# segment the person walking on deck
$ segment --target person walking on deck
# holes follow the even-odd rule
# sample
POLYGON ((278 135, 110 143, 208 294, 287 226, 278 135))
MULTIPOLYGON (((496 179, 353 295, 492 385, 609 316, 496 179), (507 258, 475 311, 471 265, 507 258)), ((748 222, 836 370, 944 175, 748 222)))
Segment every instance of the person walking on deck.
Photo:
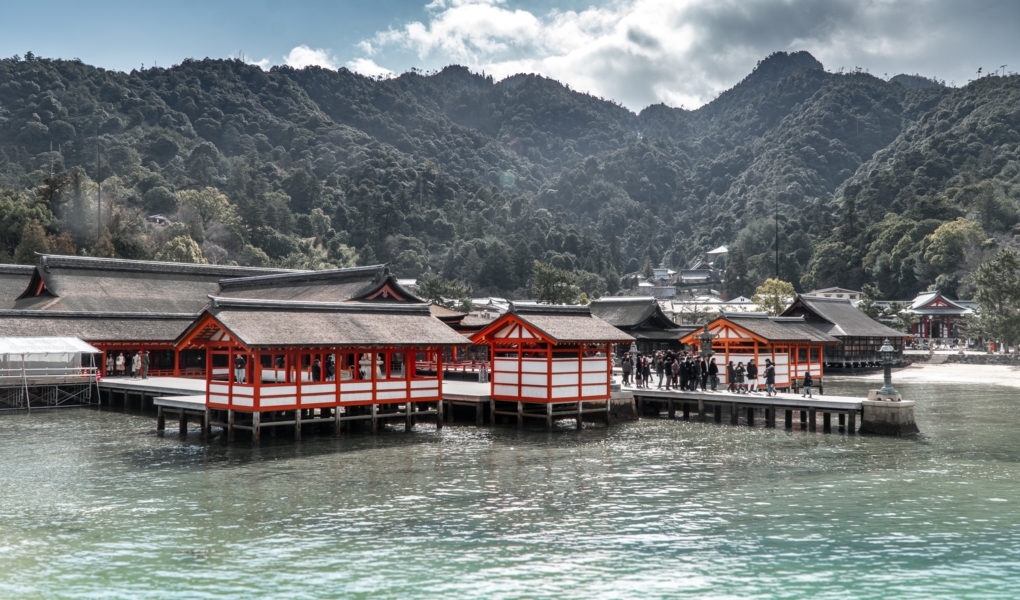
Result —
POLYGON ((742 393, 746 392, 746 387, 744 381, 745 369, 743 363, 738 363, 734 369, 734 385, 736 393, 742 393))
POLYGON ((631 359, 628 355, 625 354, 621 362, 621 366, 623 381, 623 385, 630 385, 630 376, 632 368, 631 359))
POLYGON ((141 378, 145 379, 148 378, 148 374, 150 365, 150 359, 149 352, 147 349, 141 356, 141 378))
POLYGON ((813 380, 809 370, 805 372, 803 380, 803 390, 802 397, 813 398, 812 391, 813 380))
POLYGON ((757 390, 757 378, 758 372, 756 363, 752 360, 747 363, 746 373, 748 390, 754 394, 757 390))
POLYGON ((775 383, 775 366, 770 359, 766 359, 765 375, 765 379, 767 396, 776 396, 775 383))
POLYGON ((131 378, 138 378, 140 370, 141 365, 141 361, 140 352, 136 352, 132 357, 131 366, 131 378))
POLYGON ((656 353, 655 360, 655 368, 658 379, 657 389, 662 389, 663 385, 663 380, 665 372, 665 359, 660 351, 656 353))
POLYGON ((715 361, 714 357, 710 359, 708 369, 711 388, 713 392, 717 391, 718 382, 718 366, 715 361))

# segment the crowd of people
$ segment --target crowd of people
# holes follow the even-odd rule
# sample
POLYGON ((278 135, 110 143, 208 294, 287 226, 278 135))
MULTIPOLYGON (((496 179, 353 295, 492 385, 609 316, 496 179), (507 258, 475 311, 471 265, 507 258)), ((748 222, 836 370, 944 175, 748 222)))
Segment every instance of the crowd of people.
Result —
MULTIPOLYGON (((624 354, 621 360, 623 384, 648 389, 655 383, 656 389, 696 391, 717 390, 719 382, 719 368, 713 356, 706 360, 693 352, 666 350, 648 354, 624 354)), ((758 365, 752 359, 745 362, 729 361, 726 367, 727 391, 733 393, 756 393, 760 390, 758 365)), ((775 364, 769 359, 765 359, 763 378, 767 396, 777 396, 775 386, 775 364)), ((805 383, 809 396, 811 383, 809 377, 805 383)))
POLYGON ((133 378, 148 378, 150 363, 150 358, 149 351, 137 351, 126 356, 124 352, 120 352, 113 358, 108 357, 106 363, 106 375, 122 377, 129 375, 133 378))
POLYGON ((637 354, 633 356, 626 354, 622 357, 623 385, 631 385, 631 379, 637 388, 651 388, 657 376, 657 389, 670 389, 694 391, 700 388, 703 392, 710 387, 714 392, 718 386, 718 366, 713 357, 706 361, 692 352, 657 351, 650 355, 637 354))

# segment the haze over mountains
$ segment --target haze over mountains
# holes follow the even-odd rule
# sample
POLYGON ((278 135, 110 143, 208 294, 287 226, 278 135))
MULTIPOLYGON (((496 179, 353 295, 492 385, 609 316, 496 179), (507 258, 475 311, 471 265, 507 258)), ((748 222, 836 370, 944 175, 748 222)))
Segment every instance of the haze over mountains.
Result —
POLYGON ((736 86, 695 111, 652 105, 638 114, 536 75, 519 75, 497 82, 454 65, 434 74, 413 73, 378 81, 343 70, 274 68, 270 72, 233 60, 188 61, 170 68, 119 73, 69 61, 29 57, 0 60, 0 250, 10 259, 29 261, 33 250, 70 251, 135 258, 194 258, 194 240, 208 261, 314 267, 388 261, 399 276, 415 277, 429 270, 470 283, 477 293, 510 294, 527 286, 534 259, 579 272, 588 294, 614 292, 623 274, 662 264, 675 268, 691 265, 704 251, 725 243, 731 248, 726 294, 745 294, 774 272, 776 215, 780 234, 781 277, 803 288, 876 284, 884 297, 907 298, 934 284, 951 294, 968 292, 966 275, 981 257, 1002 244, 1015 244, 1020 210, 1020 76, 985 76, 959 89, 907 74, 885 81, 865 73, 829 73, 807 52, 772 54, 736 86), (102 180, 103 224, 96 227, 96 177, 102 180), (159 227, 142 218, 159 212, 175 223, 159 227))

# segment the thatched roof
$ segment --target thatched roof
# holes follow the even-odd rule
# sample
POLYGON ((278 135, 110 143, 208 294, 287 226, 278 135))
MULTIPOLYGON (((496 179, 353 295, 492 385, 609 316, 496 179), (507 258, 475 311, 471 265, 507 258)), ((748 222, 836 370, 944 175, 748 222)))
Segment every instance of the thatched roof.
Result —
POLYGON ((513 315, 542 334, 551 341, 557 343, 609 342, 614 343, 623 343, 635 341, 633 337, 601 319, 592 315, 587 306, 575 306, 528 304, 514 303, 505 315, 497 319, 480 333, 499 327, 499 323, 509 315, 513 315))
POLYGON ((0 303, 11 302, 24 292, 34 272, 35 268, 29 265, 0 264, 0 303))
POLYGON ((89 342, 172 342, 194 321, 194 314, 166 314, 95 312, 83 313, 79 312, 20 310, 0 310, 0 336, 73 336, 89 342))
POLYGON ((204 335, 201 329, 213 322, 247 347, 309 346, 314 347, 352 346, 373 347, 450 346, 468 345, 469 341, 430 314, 428 306, 424 304, 355 303, 347 302, 298 302, 212 297, 210 306, 178 339, 178 344, 191 337, 200 339, 204 335))
POLYGON ((10 308, 55 311, 90 312, 181 313, 198 314, 208 302, 208 295, 218 292, 220 280, 227 278, 282 273, 280 269, 268 269, 245 267, 51 255, 42 255, 27 287, 10 308))
POLYGON ((424 302, 401 285, 384 264, 351 268, 266 275, 221 280, 218 296, 228 297, 313 302, 373 301, 406 302, 420 303, 424 302))
POLYGON ((838 338, 845 337, 902 338, 910 336, 887 326, 873 319, 853 306, 848 299, 817 297, 798 295, 794 302, 780 316, 803 316, 806 321, 824 333, 838 338))

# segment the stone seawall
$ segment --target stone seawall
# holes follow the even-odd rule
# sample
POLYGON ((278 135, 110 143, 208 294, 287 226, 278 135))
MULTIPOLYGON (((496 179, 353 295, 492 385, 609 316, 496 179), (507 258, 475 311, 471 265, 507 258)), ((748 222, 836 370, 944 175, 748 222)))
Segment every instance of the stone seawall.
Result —
POLYGON ((946 362, 953 363, 983 365, 997 365, 1020 366, 1020 355, 1016 354, 968 354, 964 355, 958 354, 950 354, 946 356, 946 362))

